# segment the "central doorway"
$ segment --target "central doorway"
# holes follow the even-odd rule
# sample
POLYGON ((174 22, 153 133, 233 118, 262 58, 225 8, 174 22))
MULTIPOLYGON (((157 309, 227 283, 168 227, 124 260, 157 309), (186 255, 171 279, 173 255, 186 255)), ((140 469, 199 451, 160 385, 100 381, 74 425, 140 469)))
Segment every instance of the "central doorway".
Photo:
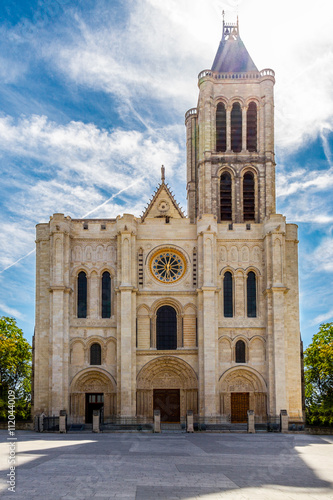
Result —
POLYGON ((231 423, 247 423, 247 412, 249 409, 249 392, 244 393, 240 393, 231 393, 231 423))
POLYGON ((153 402, 154 410, 160 410, 161 418, 161 422, 170 423, 180 423, 180 389, 154 389, 153 394, 153 402))
POLYGON ((93 419, 93 410, 101 410, 101 414, 103 412, 104 402, 104 397, 103 393, 86 393, 86 415, 85 422, 88 423, 92 423, 93 419))

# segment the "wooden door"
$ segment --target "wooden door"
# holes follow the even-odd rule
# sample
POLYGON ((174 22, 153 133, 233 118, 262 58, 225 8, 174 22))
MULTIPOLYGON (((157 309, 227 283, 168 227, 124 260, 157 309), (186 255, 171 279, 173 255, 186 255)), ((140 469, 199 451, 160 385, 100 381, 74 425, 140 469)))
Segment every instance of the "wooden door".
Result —
POLYGON ((231 423, 247 423, 247 412, 249 409, 249 393, 231 393, 231 423))
POLYGON ((153 410, 160 410, 161 416, 161 422, 169 422, 176 423, 180 422, 180 389, 156 389, 153 393, 154 406, 153 410))

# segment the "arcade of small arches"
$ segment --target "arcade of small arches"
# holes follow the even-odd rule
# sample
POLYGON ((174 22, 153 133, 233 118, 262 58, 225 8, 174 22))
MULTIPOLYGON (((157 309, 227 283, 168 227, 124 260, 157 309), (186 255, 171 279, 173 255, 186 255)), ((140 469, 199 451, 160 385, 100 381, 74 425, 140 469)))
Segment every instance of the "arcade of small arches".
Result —
POLYGON ((251 152, 258 152, 258 107, 256 102, 253 100, 245 104, 237 100, 229 104, 222 101, 218 102, 216 108, 216 152, 219 153, 230 151, 237 153, 244 151, 251 152))

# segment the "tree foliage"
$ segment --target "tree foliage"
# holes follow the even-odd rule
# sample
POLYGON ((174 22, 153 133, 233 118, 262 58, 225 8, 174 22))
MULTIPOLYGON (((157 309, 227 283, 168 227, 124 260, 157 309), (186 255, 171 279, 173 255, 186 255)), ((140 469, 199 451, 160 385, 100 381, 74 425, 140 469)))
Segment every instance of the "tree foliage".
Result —
POLYGON ((305 376, 305 397, 307 422, 311 424, 324 425, 333 425, 333 323, 327 323, 321 325, 318 333, 313 336, 312 342, 306 350, 304 354, 305 376))
POLYGON ((4 317, 0 317, 0 419, 3 420, 7 418, 7 410, 8 390, 14 390, 16 402, 16 419, 25 419, 30 417, 31 401, 31 361, 32 357, 30 344, 23 336, 22 330, 18 327, 14 318, 4 317))

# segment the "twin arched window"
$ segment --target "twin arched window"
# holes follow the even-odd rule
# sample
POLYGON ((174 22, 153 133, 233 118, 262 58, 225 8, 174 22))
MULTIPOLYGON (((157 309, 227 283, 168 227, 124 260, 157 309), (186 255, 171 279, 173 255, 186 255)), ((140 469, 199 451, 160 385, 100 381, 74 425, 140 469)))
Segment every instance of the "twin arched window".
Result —
MULTIPOLYGON (((233 277, 231 272, 227 271, 224 275, 223 280, 223 311, 224 317, 233 317, 234 313, 234 307, 233 284, 233 277)), ((251 318, 257 316, 257 307, 256 274, 251 270, 247 275, 246 289, 247 305, 246 309, 247 313, 247 317, 251 318)))
MULTIPOLYGON (((243 182, 243 218, 244 222, 249 221, 255 221, 255 178, 253 173, 248 171, 244 175, 242 180, 243 182)), ((232 178, 230 172, 222 172, 220 179, 220 217, 221 221, 232 221, 232 178)))
MULTIPOLYGON (((87 318, 87 277, 85 272, 81 271, 78 275, 77 282, 77 318, 87 318)), ((111 274, 107 271, 103 273, 101 283, 101 314, 102 318, 111 318, 111 274)))
MULTIPOLYGON (((227 124, 227 117, 225 103, 219 102, 216 109, 216 152, 226 152, 227 148, 227 139, 228 129, 230 125, 231 150, 236 153, 242 152, 243 136, 243 117, 241 105, 239 102, 235 102, 232 107, 230 117, 230 124, 227 124)), ((257 152, 257 105, 253 100, 249 104, 246 114, 246 147, 249 152, 257 152)))

